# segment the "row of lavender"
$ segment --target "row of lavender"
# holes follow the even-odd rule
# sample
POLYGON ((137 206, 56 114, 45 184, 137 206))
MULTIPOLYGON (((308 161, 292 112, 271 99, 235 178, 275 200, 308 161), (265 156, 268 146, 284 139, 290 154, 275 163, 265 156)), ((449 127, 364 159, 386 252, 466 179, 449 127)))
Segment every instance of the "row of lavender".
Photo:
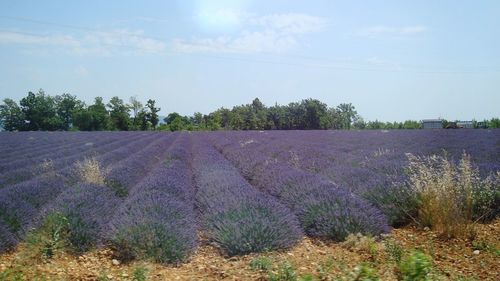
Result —
POLYGON ((109 133, 107 134, 89 134, 81 135, 82 139, 76 139, 68 138, 63 146, 56 143, 51 147, 47 149, 41 149, 36 155, 30 154, 24 157, 20 156, 14 159, 8 160, 3 164, 0 164, 0 188, 8 185, 12 185, 33 178, 38 175, 49 172, 53 172, 71 165, 87 156, 105 153, 109 147, 113 147, 117 142, 122 144, 126 141, 130 141, 137 140, 141 138, 149 138, 144 134, 140 135, 124 133, 109 133))
POLYGON ((197 226, 193 200, 195 192, 192 183, 192 175, 190 165, 190 140, 188 135, 180 135, 168 150, 162 161, 156 166, 148 176, 132 188, 131 194, 117 211, 108 225, 108 229, 105 236, 122 260, 141 258, 142 259, 151 259, 163 263, 175 263, 186 259, 194 250, 197 244, 197 226))
MULTIPOLYGON (((77 208, 69 208, 71 202, 86 201, 91 201, 99 208, 109 211, 109 206, 114 204, 115 200, 106 196, 106 192, 118 198, 116 188, 117 182, 121 189, 127 191, 127 184, 135 182, 130 178, 142 176, 141 171, 148 167, 144 162, 148 155, 156 155, 163 152, 172 138, 161 134, 147 134, 149 135, 134 136, 107 143, 107 140, 94 140, 96 144, 102 141, 102 145, 97 145, 95 152, 100 152, 97 157, 102 166, 103 170, 108 171, 106 178, 120 178, 120 181, 115 181, 105 189, 98 191, 103 191, 103 196, 98 195, 91 200, 84 194, 89 193, 88 189, 81 189, 79 183, 80 179, 75 176, 76 172, 74 166, 66 166, 52 172, 44 173, 33 178, 16 184, 10 185, 0 190, 0 227, 2 231, 0 235, 0 252, 16 245, 25 236, 26 232, 34 226, 39 225, 47 211, 52 206, 63 205, 73 212, 79 212, 77 208), (128 165, 123 163, 130 163, 138 166, 135 174, 127 172, 128 165)), ((149 157, 151 165, 158 161, 155 157, 149 157)), ((105 139, 110 133, 100 133, 100 138, 105 139)), ((80 218, 74 221, 79 224, 86 223, 80 218)), ((95 211, 92 207, 87 209, 89 214, 95 211)), ((78 217, 84 218, 88 215, 84 213, 78 217)), ((85 204, 78 204, 77 206, 85 208, 85 204)), ((122 137, 127 135, 120 133, 122 137)))
POLYGON ((241 172, 253 185, 274 197, 290 209, 298 219, 303 229, 308 235, 338 240, 342 240, 351 233, 361 233, 369 235, 375 235, 389 231, 388 224, 383 214, 362 198, 316 175, 279 161, 255 148, 255 140, 250 140, 241 142, 230 139, 228 135, 220 133, 206 135, 210 140, 241 172))
POLYGON ((446 154, 450 159, 458 160, 464 151, 469 154, 483 177, 500 170, 500 130, 459 130, 409 131, 302 131, 217 133, 217 138, 225 138, 228 144, 241 145, 238 149, 242 154, 258 152, 266 156, 267 161, 281 162, 300 170, 315 174, 326 180, 334 182, 346 189, 368 200, 384 212, 393 226, 405 224, 409 219, 409 206, 415 202, 411 192, 405 184, 406 180, 405 169, 408 163, 405 153, 412 153, 417 155, 446 154))
POLYGON ((69 143, 73 143, 84 138, 87 136, 95 136, 99 134, 98 132, 74 132, 61 134, 56 132, 2 132, 2 138, 0 138, 0 153, 6 157, 0 160, 2 162, 10 157, 16 158, 21 157, 29 157, 33 154, 37 154, 41 150, 49 148, 55 148, 61 145, 69 143))
POLYGON ((295 243, 302 235, 297 219, 290 211, 271 196, 256 189, 247 182, 229 161, 202 138, 199 134, 194 140, 194 150, 193 167, 197 189, 196 200, 201 222, 208 238, 215 243, 229 255, 243 254, 289 247, 295 243))

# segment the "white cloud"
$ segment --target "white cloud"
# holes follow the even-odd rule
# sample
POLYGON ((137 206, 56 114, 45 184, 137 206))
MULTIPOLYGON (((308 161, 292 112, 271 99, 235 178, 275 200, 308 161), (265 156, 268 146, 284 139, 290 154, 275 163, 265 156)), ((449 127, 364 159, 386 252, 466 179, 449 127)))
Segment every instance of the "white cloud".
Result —
POLYGON ((0 44, 16 44, 39 45, 54 45, 71 46, 75 46, 79 45, 79 42, 71 36, 59 35, 44 35, 42 36, 19 32, 13 31, 0 31, 0 44))
POLYGON ((386 37, 399 37, 412 35, 422 33, 427 31, 427 27, 420 25, 415 26, 393 27, 381 25, 377 26, 373 26, 365 28, 359 31, 358 35, 371 38, 386 37))
POLYGON ((297 45, 297 40, 294 36, 278 34, 272 31, 254 32, 245 31, 236 37, 232 37, 222 36, 214 38, 208 38, 194 39, 189 41, 180 39, 175 39, 173 42, 173 46, 174 50, 187 53, 203 52, 210 53, 245 53, 268 52, 282 52, 291 48, 297 45))
POLYGON ((164 42, 151 38, 145 37, 143 31, 115 30, 104 32, 89 32, 79 36, 71 35, 43 35, 26 33, 17 31, 0 31, 0 44, 19 44, 29 46, 50 46, 54 52, 70 54, 85 55, 114 55, 133 54, 156 53, 164 51, 166 47, 164 42))
POLYGON ((323 18, 313 16, 305 14, 290 13, 288 14, 276 14, 250 18, 249 21, 252 24, 264 26, 265 28, 279 31, 292 34, 300 34, 314 32, 318 31, 325 27, 327 21, 323 18))
POLYGON ((172 41, 173 49, 179 52, 193 53, 197 52, 208 53, 248 53, 271 52, 277 53, 286 51, 299 45, 301 37, 313 32, 319 31, 326 26, 327 20, 322 18, 304 14, 293 13, 285 14, 276 14, 261 16, 224 11, 224 21, 244 26, 237 35, 231 36, 226 35, 213 37, 184 39, 178 37, 172 41))

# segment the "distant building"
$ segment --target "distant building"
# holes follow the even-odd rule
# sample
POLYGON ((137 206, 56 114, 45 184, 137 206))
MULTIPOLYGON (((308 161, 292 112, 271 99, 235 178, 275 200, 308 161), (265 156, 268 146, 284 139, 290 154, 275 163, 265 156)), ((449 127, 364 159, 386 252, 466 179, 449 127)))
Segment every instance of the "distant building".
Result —
POLYGON ((422 128, 425 129, 442 129, 443 127, 443 120, 441 119, 426 119, 422 120, 422 128))
POLYGON ((474 128, 474 126, 473 121, 457 121, 456 123, 458 128, 474 128))
POLYGON ((487 127, 487 123, 483 121, 479 121, 478 123, 477 121, 477 128, 479 128, 486 129, 487 127))

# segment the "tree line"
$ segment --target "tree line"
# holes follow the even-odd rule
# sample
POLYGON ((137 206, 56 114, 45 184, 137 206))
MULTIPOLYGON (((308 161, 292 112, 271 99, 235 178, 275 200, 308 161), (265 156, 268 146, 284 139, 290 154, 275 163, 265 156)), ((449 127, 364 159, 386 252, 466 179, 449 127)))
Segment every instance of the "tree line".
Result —
MULTIPOLYGON (((414 120, 409 120, 402 122, 396 122, 364 121, 351 103, 343 103, 331 108, 317 99, 306 99, 284 105, 265 106, 257 97, 249 104, 235 106, 231 109, 221 108, 207 114, 196 112, 191 116, 184 116, 174 112, 169 114, 163 119, 164 123, 160 124, 159 109, 154 99, 150 99, 144 104, 135 97, 131 97, 127 103, 115 95, 106 104, 102 97, 96 97, 93 104, 87 105, 75 96, 67 93, 60 95, 53 96, 46 94, 42 89, 35 93, 29 92, 27 96, 21 99, 19 103, 7 97, 0 106, 0 123, 6 131, 30 131, 43 130, 47 131, 64 130, 98 131, 103 130, 168 130, 172 131, 187 130, 268 130, 343 129, 421 129, 421 122, 414 120)), ((494 128, 500 128, 500 121, 497 117, 482 123, 485 127, 494 128)))
POLYGON ((158 113, 161 109, 155 106, 155 100, 148 100, 145 106, 133 96, 130 99, 129 105, 117 96, 111 98, 109 102, 105 104, 102 97, 96 97, 93 104, 87 105, 75 96, 67 93, 55 96, 47 95, 43 90, 39 90, 37 93, 29 92, 28 95, 20 100, 19 104, 12 99, 6 98, 0 106, 0 123, 6 131, 34 131, 41 130, 45 131, 66 130, 98 131, 103 130, 143 130, 156 129, 159 122, 159 118, 158 113))

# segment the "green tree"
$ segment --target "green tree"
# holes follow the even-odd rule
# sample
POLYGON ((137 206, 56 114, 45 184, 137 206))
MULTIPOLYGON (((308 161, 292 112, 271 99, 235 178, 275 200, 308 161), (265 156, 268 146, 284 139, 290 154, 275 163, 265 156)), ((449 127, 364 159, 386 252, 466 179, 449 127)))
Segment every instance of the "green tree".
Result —
POLYGON ((110 110, 110 118, 112 126, 112 129, 123 131, 127 131, 129 128, 130 122, 129 107, 125 104, 123 100, 116 96, 111 98, 110 102, 107 105, 110 110))
POLYGON ((230 121, 230 123, 231 129, 236 130, 241 130, 245 129, 245 123, 243 117, 243 107, 239 106, 235 106, 232 110, 232 117, 230 121))
POLYGON ((143 131, 145 131, 149 129, 151 125, 148 119, 148 112, 144 109, 142 109, 138 112, 137 117, 137 124, 139 129, 143 131))
POLYGON ((158 113, 161 109, 156 107, 155 104, 155 100, 149 99, 147 102, 146 106, 149 110, 148 120, 151 124, 153 128, 153 130, 156 130, 156 126, 157 126, 159 122, 159 118, 158 113))
POLYGON ((105 105, 103 102, 103 98, 101 97, 96 97, 95 100, 94 104, 88 107, 88 111, 90 116, 91 124, 91 129, 90 130, 100 131, 102 130, 106 130, 110 128, 110 117, 105 105))
POLYGON ((62 122, 62 129, 68 130, 73 123, 73 116, 75 112, 80 110, 84 108, 85 104, 81 101, 77 99, 77 97, 67 93, 55 97, 57 109, 57 115, 61 118, 62 122))
POLYGON ((93 117, 89 109, 90 108, 81 108, 83 109, 75 110, 73 113, 73 127, 76 129, 83 131, 90 131, 94 130, 94 126, 93 117))
POLYGON ((301 103, 293 102, 292 101, 285 109, 285 128, 283 129, 304 129, 305 127, 305 108, 301 103))
POLYGON ((278 129, 283 129, 284 127, 284 120, 285 116, 283 107, 277 104, 274 104, 276 105, 270 107, 267 111, 267 117, 266 128, 264 129, 271 129, 273 130, 278 129))
POLYGON ((361 130, 366 129, 367 125, 363 118, 360 116, 359 115, 353 123, 353 128, 356 129, 361 130))
POLYGON ((404 120, 403 127, 405 129, 421 129, 421 123, 417 121, 413 120, 406 120, 405 122, 404 120))
POLYGON ((46 130, 51 131, 60 129, 64 129, 63 121, 57 114, 57 107, 56 100, 52 97, 46 94, 41 88, 38 93, 29 92, 27 97, 23 98, 20 102, 21 108, 27 122, 26 127, 27 130, 46 130))
POLYGON ((192 122, 195 127, 195 128, 200 129, 204 129, 206 127, 204 123, 203 114, 199 112, 195 112, 192 119, 192 122))
POLYGON ((493 118, 489 121, 488 122, 488 128, 500 128, 500 119, 498 118, 493 118))
POLYGON ((341 128, 344 129, 351 129, 351 125, 357 114, 357 113, 354 106, 350 103, 343 103, 337 106, 337 111, 339 115, 341 124, 342 124, 341 128))
POLYGON ((376 120, 375 121, 371 121, 367 122, 367 124, 366 128, 369 129, 383 129, 385 128, 385 124, 383 122, 376 120))
POLYGON ((327 124, 328 124, 327 105, 315 99, 305 99, 307 100, 302 100, 301 105, 304 109, 304 114, 303 119, 304 125, 304 129, 322 129, 326 128, 327 124))
POLYGON ((15 101, 11 99, 6 98, 0 106, 0 123, 5 130, 9 131, 22 130, 24 125, 24 115, 21 109, 15 101))
POLYGON ((130 108, 132 111, 133 116, 132 125, 132 129, 135 130, 139 129, 140 127, 142 130, 142 126, 140 125, 141 121, 139 118, 139 112, 143 109, 143 105, 138 99, 137 101, 137 97, 133 96, 129 99, 130 104, 130 108))
POLYGON ((176 112, 172 112, 168 116, 164 118, 165 123, 167 123, 169 130, 174 131, 178 131, 188 129, 188 126, 191 125, 188 117, 184 116, 182 116, 176 112))

